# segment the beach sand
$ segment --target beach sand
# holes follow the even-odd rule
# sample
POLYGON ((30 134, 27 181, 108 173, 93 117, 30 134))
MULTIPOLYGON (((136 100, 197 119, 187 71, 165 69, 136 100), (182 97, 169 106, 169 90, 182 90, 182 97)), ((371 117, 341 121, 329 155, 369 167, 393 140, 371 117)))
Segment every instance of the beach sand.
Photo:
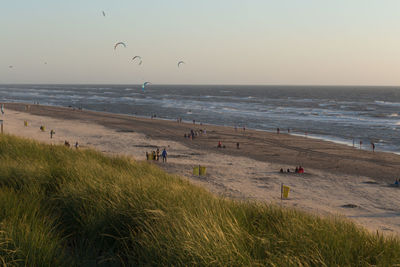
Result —
POLYGON ((400 235, 400 188, 390 186, 398 175, 400 156, 391 153, 366 151, 335 143, 291 135, 239 129, 236 131, 231 127, 191 124, 155 119, 136 118, 131 116, 96 112, 75 110, 68 108, 31 105, 27 111, 25 104, 14 104, 6 103, 6 112, 2 117, 4 124, 4 132, 41 141, 46 143, 61 144, 67 139, 72 146, 77 140, 81 147, 90 147, 112 155, 121 154, 127 155, 139 160, 144 160, 146 152, 166 147, 168 152, 168 163, 155 162, 166 171, 185 177, 195 184, 201 185, 214 193, 231 198, 261 201, 297 208, 313 213, 325 215, 342 215, 371 230, 387 234, 400 235), (182 137, 192 129, 206 129, 207 133, 192 140, 182 137), (207 175, 203 177, 192 176, 192 168, 196 165, 207 166, 207 175), (306 173, 302 175, 291 173, 279 173, 280 168, 293 170, 296 165, 303 165, 306 173), (280 187, 282 183, 290 187, 291 191, 287 200, 280 201, 280 187), (225 144, 225 149, 217 149, 218 140, 225 144), (56 133, 52 140, 49 133, 52 128, 56 133), (40 131, 41 124, 47 128, 45 132, 40 131), (240 149, 236 149, 236 142, 240 142, 240 149), (24 120, 28 121, 28 127, 24 126, 24 120))

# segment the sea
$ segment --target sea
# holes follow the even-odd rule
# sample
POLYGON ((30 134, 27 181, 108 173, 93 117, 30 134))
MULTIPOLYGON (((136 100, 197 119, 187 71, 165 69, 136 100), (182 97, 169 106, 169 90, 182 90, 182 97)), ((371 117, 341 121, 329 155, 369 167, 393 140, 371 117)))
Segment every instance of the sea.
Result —
POLYGON ((19 102, 32 103, 37 102, 46 105, 81 108, 89 110, 131 115, 141 117, 150 117, 154 114, 159 119, 174 120, 181 118, 185 121, 207 124, 227 126, 276 132, 278 127, 281 133, 287 133, 299 135, 331 141, 357 147, 362 143, 362 149, 371 149, 371 141, 375 144, 376 150, 400 153, 400 87, 316 86, 257 86, 235 85, 148 85, 143 92, 141 85, 12 85, 0 85, 0 102, 19 102))

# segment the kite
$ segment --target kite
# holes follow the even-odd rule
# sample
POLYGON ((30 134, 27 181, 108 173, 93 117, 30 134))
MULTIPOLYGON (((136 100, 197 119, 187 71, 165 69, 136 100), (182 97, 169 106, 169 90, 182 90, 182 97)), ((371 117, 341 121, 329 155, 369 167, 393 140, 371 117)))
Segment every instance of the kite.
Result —
POLYGON ((145 82, 144 84, 143 82, 142 89, 143 93, 145 89, 148 84, 152 84, 149 82, 145 82))
POLYGON ((187 64, 183 61, 179 61, 177 65, 179 68, 181 64, 187 64))
POLYGON ((103 16, 106 17, 106 15, 104 11, 102 11, 103 16))
POLYGON ((119 42, 114 45, 114 50, 116 50, 118 46, 122 45, 123 46, 126 48, 126 44, 123 42, 119 42))
POLYGON ((135 59, 139 59, 140 61, 139 60, 138 65, 141 65, 142 63, 142 58, 139 56, 134 56, 132 59, 133 62, 135 59))

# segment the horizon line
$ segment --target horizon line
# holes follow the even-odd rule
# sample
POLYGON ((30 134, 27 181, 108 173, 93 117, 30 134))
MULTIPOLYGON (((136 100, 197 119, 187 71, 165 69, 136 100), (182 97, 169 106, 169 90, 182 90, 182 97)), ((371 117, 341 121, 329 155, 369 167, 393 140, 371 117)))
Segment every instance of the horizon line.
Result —
MULTIPOLYGON (((225 84, 219 83, 211 84, 213 83, 207 84, 209 83, 199 84, 200 83, 191 84, 161 83, 152 83, 152 86, 167 86, 165 85, 172 86, 245 86, 258 87, 265 86, 263 87, 274 86, 300 87, 304 86, 317 87, 400 87, 400 85, 367 85, 357 84, 359 85, 353 84, 231 84, 227 83, 225 84)), ((0 83, 0 85, 117 85, 142 86, 142 83, 33 83, 23 82, 21 83, 0 83)))

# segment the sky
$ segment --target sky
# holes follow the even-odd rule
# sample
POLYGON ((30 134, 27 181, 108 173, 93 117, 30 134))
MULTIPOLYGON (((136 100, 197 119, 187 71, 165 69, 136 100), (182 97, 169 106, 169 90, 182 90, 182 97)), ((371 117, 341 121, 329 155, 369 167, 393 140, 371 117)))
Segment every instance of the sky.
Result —
POLYGON ((333 1, 309 0, 168 0, 117 0, 71 0, 65 1, 43 0, 1 0, 0 33, 0 83, 9 83, 140 84, 147 80, 157 84, 220 84, 279 85, 400 85, 400 0, 337 0, 333 1), (141 67, 130 59, 139 54, 143 60, 141 67), (114 50, 114 43, 124 41, 128 47, 114 50), (177 64, 181 59, 187 63, 178 68, 177 64))

